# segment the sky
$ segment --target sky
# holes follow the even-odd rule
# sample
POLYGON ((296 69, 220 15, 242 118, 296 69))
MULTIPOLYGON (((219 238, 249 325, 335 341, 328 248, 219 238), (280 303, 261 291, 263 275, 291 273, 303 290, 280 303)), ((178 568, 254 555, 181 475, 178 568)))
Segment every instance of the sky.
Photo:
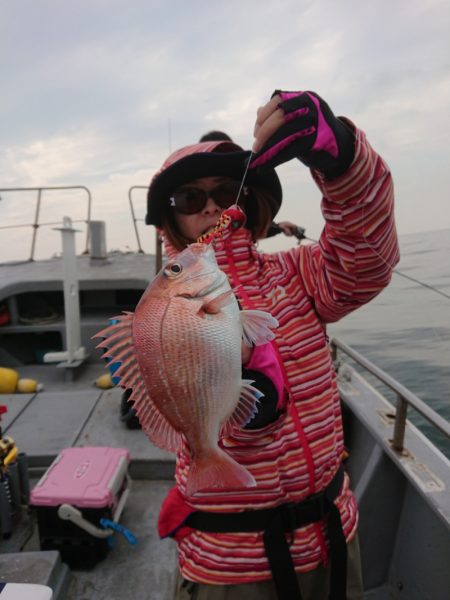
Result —
MULTIPOLYGON (((448 40, 450 2, 442 0, 270 0, 201 1, 197 0, 77 0, 71 3, 52 0, 0 2, 0 188, 82 186, 91 190, 93 219, 106 220, 107 247, 126 251, 138 248, 130 208, 130 195, 136 215, 140 242, 146 251, 154 251, 154 231, 144 226, 146 186, 170 151, 195 141, 209 129, 224 129, 240 146, 251 147, 256 110, 269 99, 274 89, 314 90, 325 99, 337 115, 345 115, 359 127, 390 166, 395 181, 397 229, 402 234, 450 228, 450 44, 448 40)), ((296 160, 276 168, 283 185, 284 199, 278 220, 290 220, 306 228, 307 235, 317 239, 323 226, 319 193, 307 169, 296 160)), ((32 228, 4 228, 34 221, 37 192, 0 192, 0 261, 29 256, 32 228)), ((47 224, 38 229, 36 252, 38 257, 60 250, 57 224, 65 214, 76 221, 86 219, 88 194, 84 188, 73 191, 55 190, 42 193, 40 221, 47 224)), ((289 247, 293 241, 280 236, 262 243, 263 250, 289 247)), ((85 236, 77 233, 77 249, 82 249, 85 236)), ((83 232, 83 222, 74 225, 83 232)))

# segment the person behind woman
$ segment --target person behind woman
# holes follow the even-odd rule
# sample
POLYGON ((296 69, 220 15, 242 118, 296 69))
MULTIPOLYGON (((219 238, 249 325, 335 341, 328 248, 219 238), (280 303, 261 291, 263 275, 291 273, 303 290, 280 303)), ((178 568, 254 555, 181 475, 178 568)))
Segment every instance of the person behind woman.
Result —
POLYGON ((214 141, 232 141, 232 139, 229 135, 222 131, 218 130, 212 130, 200 136, 199 142, 214 141))
MULTIPOLYGON (((159 518, 159 534, 177 539, 180 571, 175 598, 204 600, 237 599, 362 599, 362 584, 357 534, 358 514, 348 475, 343 469, 344 445, 339 393, 325 330, 326 324, 337 320, 374 298, 390 281, 392 270, 399 257, 393 213, 393 186, 388 166, 369 144, 363 132, 343 117, 337 118, 321 97, 312 92, 277 92, 257 114, 253 152, 239 202, 247 217, 245 226, 212 241, 219 267, 226 273, 242 309, 263 309, 280 321, 274 342, 242 352, 244 375, 264 392, 257 415, 244 427, 221 439, 222 448, 251 472, 257 482, 256 488, 221 491, 206 490, 187 498, 186 479, 190 464, 189 448, 183 446, 176 459, 176 485, 165 498, 159 518), (274 167, 295 157, 308 167, 322 195, 322 208, 325 224, 319 242, 272 254, 258 253, 254 243, 265 236, 282 202, 282 189, 274 167)), ((147 221, 161 230, 169 260, 200 236, 211 231, 224 210, 235 202, 250 154, 231 141, 210 140, 185 147, 171 154, 149 184, 147 221)))

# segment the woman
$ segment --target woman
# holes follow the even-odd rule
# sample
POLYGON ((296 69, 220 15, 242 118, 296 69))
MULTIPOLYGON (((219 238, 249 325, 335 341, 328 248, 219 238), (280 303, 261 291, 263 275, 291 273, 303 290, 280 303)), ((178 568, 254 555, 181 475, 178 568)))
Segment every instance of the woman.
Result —
POLYGON ((184 487, 191 457, 184 449, 177 455, 176 484, 163 504, 159 525, 161 537, 171 535, 178 543, 180 575, 176 599, 288 599, 363 598, 356 531, 358 519, 357 508, 348 477, 342 467, 344 452, 340 400, 325 330, 326 323, 336 321, 375 297, 388 283, 399 255, 393 215, 393 189, 389 170, 358 129, 347 119, 336 118, 326 103, 314 92, 277 92, 258 112, 252 158, 238 199, 238 194, 250 154, 230 141, 211 141, 185 147, 169 156, 149 187, 147 222, 160 228, 169 257, 212 230, 223 211, 237 200, 247 216, 245 226, 212 240, 219 267, 226 273, 242 308, 268 310, 279 322, 274 343, 243 352, 243 370, 265 394, 257 415, 246 427, 221 440, 223 448, 253 474, 258 486, 247 490, 205 491, 187 500, 184 487), (282 192, 274 167, 295 157, 308 167, 321 192, 325 227, 318 243, 274 254, 260 254, 254 243, 265 236, 281 204, 282 192))

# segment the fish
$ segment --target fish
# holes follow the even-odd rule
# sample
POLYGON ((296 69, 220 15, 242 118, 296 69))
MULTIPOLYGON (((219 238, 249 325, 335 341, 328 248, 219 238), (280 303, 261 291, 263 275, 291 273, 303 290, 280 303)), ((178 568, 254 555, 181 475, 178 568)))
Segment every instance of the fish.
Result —
POLYGON ((278 325, 277 320, 264 310, 241 310, 225 273, 219 269, 212 246, 202 243, 192 243, 164 266, 145 290, 134 312, 127 311, 113 318, 112 324, 94 336, 103 340, 96 346, 105 350, 103 357, 121 365, 115 373, 124 389, 133 389, 130 398, 144 432, 155 445, 170 452, 178 452, 185 440, 189 449, 191 461, 186 484, 186 495, 191 496, 201 491, 216 489, 239 489, 257 486, 253 475, 219 446, 219 440, 250 421, 256 413, 258 400, 262 396, 249 380, 242 380, 241 369, 242 342, 249 346, 269 343, 275 336, 273 331, 278 325))

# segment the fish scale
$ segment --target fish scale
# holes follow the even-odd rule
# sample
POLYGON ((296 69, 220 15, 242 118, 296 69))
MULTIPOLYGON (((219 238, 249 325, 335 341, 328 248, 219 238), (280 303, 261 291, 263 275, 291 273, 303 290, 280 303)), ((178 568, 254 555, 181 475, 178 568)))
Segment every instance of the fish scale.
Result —
MULTIPOLYGON (((188 416, 200 423, 205 432, 211 430, 211 420, 216 420, 216 412, 220 414, 221 407, 227 407, 231 401, 227 397, 239 395, 240 385, 240 359, 232 350, 240 345, 240 333, 238 328, 223 328, 220 316, 216 319, 210 319, 207 328, 199 328, 198 318, 189 311, 183 321, 180 318, 179 302, 174 300, 170 304, 164 319, 162 334, 162 341, 166 338, 169 342, 165 353, 163 349, 163 360, 166 364, 171 360, 176 365, 174 373, 169 374, 173 387, 177 392, 177 398, 184 393, 191 398, 197 398, 197 402, 189 407, 188 416), (186 345, 176 343, 182 335, 190 342, 186 345), (183 362, 183 356, 187 347, 190 354, 188 361, 183 362), (214 398, 209 397, 208 392, 211 388, 217 391, 214 398), (178 381, 182 381, 184 388, 178 388, 178 381), (205 348, 210 350, 205 357, 205 348)), ((227 415, 226 408, 221 415, 221 422, 227 415)), ((182 303, 190 301, 182 299, 182 303)))

